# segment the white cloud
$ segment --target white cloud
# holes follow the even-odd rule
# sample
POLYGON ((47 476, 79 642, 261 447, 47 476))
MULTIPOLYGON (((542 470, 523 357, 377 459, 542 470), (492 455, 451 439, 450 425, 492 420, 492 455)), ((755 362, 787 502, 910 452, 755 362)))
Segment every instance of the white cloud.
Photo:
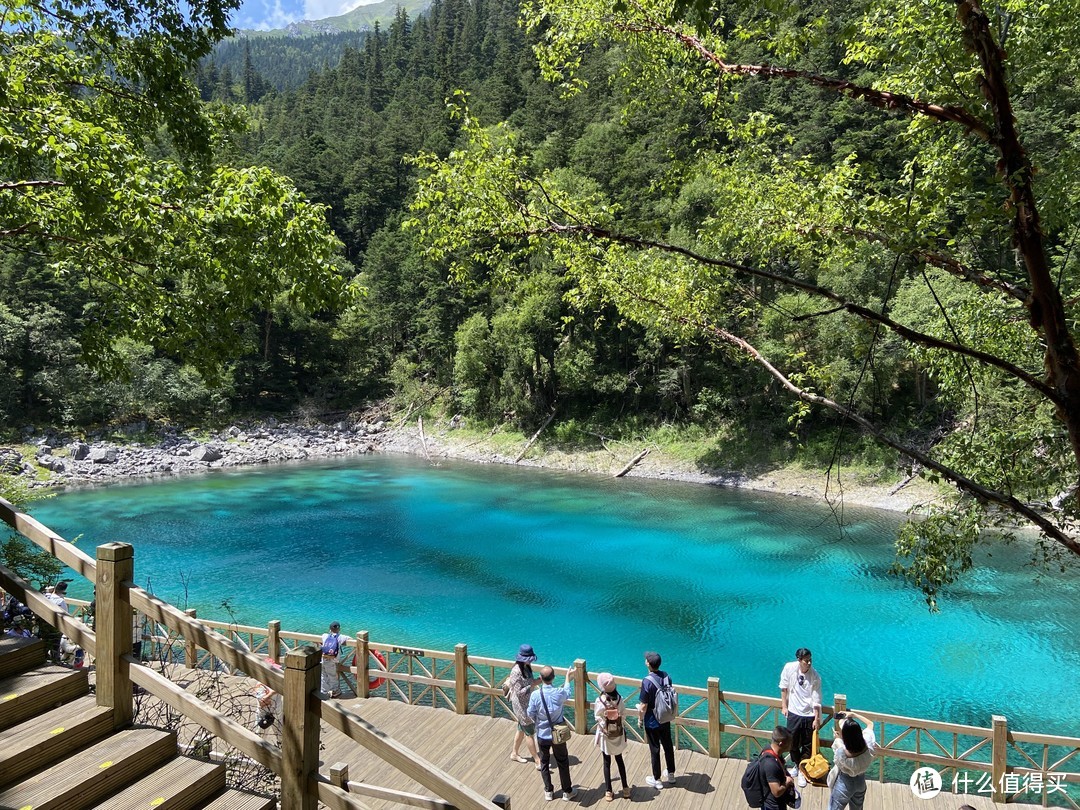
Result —
POLYGON ((284 28, 291 23, 301 20, 301 9, 299 3, 293 2, 288 3, 289 9, 282 0, 275 0, 271 3, 266 0, 249 0, 241 8, 239 18, 232 22, 238 28, 253 30, 268 30, 284 28))
POLYGON ((381 0, 304 0, 304 18, 308 20, 317 20, 342 15, 362 5, 369 5, 381 0))

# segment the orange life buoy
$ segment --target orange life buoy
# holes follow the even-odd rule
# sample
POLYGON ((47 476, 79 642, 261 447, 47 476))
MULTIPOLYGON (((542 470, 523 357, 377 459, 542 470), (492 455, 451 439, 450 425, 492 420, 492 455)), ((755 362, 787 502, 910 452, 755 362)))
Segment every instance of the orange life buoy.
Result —
MULTIPOLYGON (((386 681, 385 677, 371 677, 368 686, 369 691, 376 689, 383 685, 386 681)), ((386 669, 386 659, 382 653, 376 649, 370 649, 369 654, 379 661, 383 668, 386 669)), ((354 669, 357 665, 357 656, 354 654, 352 665, 354 669)))

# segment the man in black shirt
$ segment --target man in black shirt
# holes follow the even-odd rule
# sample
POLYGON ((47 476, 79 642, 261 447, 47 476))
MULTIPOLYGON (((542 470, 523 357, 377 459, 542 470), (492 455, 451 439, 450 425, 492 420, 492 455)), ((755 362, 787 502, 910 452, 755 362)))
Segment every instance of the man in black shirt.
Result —
POLYGON ((761 760, 761 769, 765 783, 763 810, 785 810, 785 808, 794 807, 796 795, 793 778, 787 771, 784 758, 792 743, 792 733, 785 727, 776 725, 771 736, 771 745, 763 754, 761 760))

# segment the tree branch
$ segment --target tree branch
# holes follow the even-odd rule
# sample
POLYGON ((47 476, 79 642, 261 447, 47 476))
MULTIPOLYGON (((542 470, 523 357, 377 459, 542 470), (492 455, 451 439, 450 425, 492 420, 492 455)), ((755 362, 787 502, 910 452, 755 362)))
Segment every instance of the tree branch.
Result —
POLYGON ((723 268, 754 277, 767 280, 835 302, 843 310, 866 321, 882 325, 912 343, 969 357, 983 364, 997 368, 1022 382, 1050 401, 1060 406, 1058 390, 1018 366, 992 354, 916 331, 866 307, 849 301, 842 296, 816 284, 769 271, 725 260, 709 257, 683 247, 654 240, 630 236, 589 225, 566 225, 549 220, 548 227, 523 233, 522 236, 541 235, 545 233, 566 236, 578 235, 600 239, 641 249, 651 249, 682 256, 702 265, 723 268))
POLYGON ((26 180, 22 181, 0 182, 0 191, 34 187, 47 187, 66 186, 65 182, 57 180, 26 180))
POLYGON ((770 65, 734 64, 726 62, 694 35, 686 33, 652 18, 645 14, 648 24, 612 22, 614 27, 634 33, 663 34, 676 40, 689 50, 698 54, 723 74, 754 76, 766 79, 802 80, 852 98, 861 99, 871 105, 887 111, 922 115, 941 121, 959 124, 985 141, 990 141, 992 137, 990 129, 986 124, 962 108, 927 103, 902 94, 876 90, 849 81, 798 70, 778 67, 770 65))

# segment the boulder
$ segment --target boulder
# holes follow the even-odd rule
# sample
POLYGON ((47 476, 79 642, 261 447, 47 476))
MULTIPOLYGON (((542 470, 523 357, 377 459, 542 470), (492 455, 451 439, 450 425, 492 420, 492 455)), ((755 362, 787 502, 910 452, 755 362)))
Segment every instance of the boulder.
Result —
POLYGON ((91 450, 89 454, 89 460, 95 464, 111 464, 116 462, 118 458, 118 451, 114 448, 103 448, 99 447, 91 450))
POLYGON ((208 463, 217 461, 222 458, 221 452, 216 448, 210 445, 199 445, 191 452, 191 456, 194 460, 208 463))
POLYGON ((85 442, 77 441, 71 445, 71 458, 76 461, 86 460, 90 454, 90 447, 85 442))

